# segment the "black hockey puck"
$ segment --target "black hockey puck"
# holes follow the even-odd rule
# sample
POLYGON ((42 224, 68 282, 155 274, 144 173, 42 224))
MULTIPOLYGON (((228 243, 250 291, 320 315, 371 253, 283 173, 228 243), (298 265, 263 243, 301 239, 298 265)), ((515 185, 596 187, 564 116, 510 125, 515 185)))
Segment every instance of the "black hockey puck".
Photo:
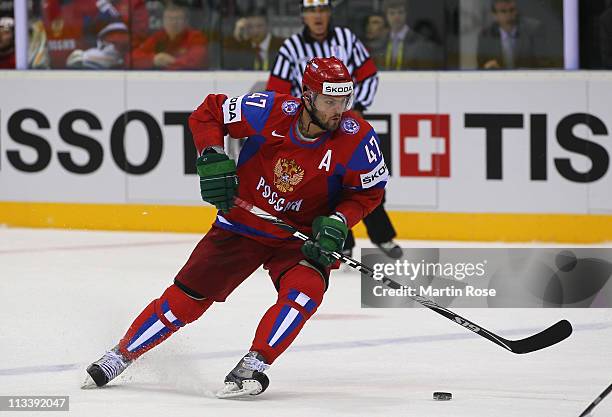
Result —
POLYGON ((448 392, 434 392, 433 394, 433 398, 434 400, 443 401, 447 401, 452 399, 452 394, 448 392))

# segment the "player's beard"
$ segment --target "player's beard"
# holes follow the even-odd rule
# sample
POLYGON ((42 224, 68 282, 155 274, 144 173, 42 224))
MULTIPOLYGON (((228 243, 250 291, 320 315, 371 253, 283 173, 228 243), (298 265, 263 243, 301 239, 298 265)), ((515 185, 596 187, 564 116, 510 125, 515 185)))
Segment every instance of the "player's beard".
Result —
POLYGON ((317 119, 320 123, 320 128, 321 127, 328 131, 332 131, 336 130, 339 126, 341 118, 341 114, 336 114, 332 115, 324 122, 321 116, 322 114, 319 110, 315 110, 315 115, 317 119))

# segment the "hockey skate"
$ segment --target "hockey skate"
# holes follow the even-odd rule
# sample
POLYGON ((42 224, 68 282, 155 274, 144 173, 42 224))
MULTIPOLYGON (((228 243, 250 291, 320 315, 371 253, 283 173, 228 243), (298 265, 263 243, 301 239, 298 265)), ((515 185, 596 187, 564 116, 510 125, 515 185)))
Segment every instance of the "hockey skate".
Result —
POLYGON ((217 393, 216 396, 223 399, 228 398, 233 398, 260 394, 265 391, 269 384, 269 378, 262 372, 269 368, 264 359, 258 352, 252 351, 243 357, 233 370, 226 376, 224 388, 217 393))
POLYGON ((376 244, 381 251, 387 256, 394 259, 398 259, 403 256, 403 252, 400 246, 392 240, 376 244))
POLYGON ((86 378, 81 387, 83 389, 102 387, 122 373, 132 362, 127 360, 121 355, 117 346, 106 353, 99 359, 91 364, 86 370, 87 374, 86 378))

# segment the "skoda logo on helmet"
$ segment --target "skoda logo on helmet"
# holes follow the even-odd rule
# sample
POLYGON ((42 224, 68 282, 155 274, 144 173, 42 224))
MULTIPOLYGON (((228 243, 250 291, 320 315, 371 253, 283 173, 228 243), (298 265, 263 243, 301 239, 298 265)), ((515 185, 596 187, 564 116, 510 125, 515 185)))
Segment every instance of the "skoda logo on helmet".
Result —
POLYGON ((336 96, 342 96, 349 95, 353 93, 353 83, 349 81, 350 82, 335 83, 325 82, 323 83, 322 94, 336 96))

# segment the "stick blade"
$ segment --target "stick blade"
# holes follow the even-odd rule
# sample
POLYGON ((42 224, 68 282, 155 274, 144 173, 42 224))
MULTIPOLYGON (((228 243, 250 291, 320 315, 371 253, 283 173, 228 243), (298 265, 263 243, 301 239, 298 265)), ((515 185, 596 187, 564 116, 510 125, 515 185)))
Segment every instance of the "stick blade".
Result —
POLYGON ((509 345, 510 345, 512 352, 519 354, 528 353, 546 348, 562 341, 571 335, 573 329, 571 323, 566 320, 561 320, 552 326, 534 335, 524 339, 514 341, 510 341, 509 345))

